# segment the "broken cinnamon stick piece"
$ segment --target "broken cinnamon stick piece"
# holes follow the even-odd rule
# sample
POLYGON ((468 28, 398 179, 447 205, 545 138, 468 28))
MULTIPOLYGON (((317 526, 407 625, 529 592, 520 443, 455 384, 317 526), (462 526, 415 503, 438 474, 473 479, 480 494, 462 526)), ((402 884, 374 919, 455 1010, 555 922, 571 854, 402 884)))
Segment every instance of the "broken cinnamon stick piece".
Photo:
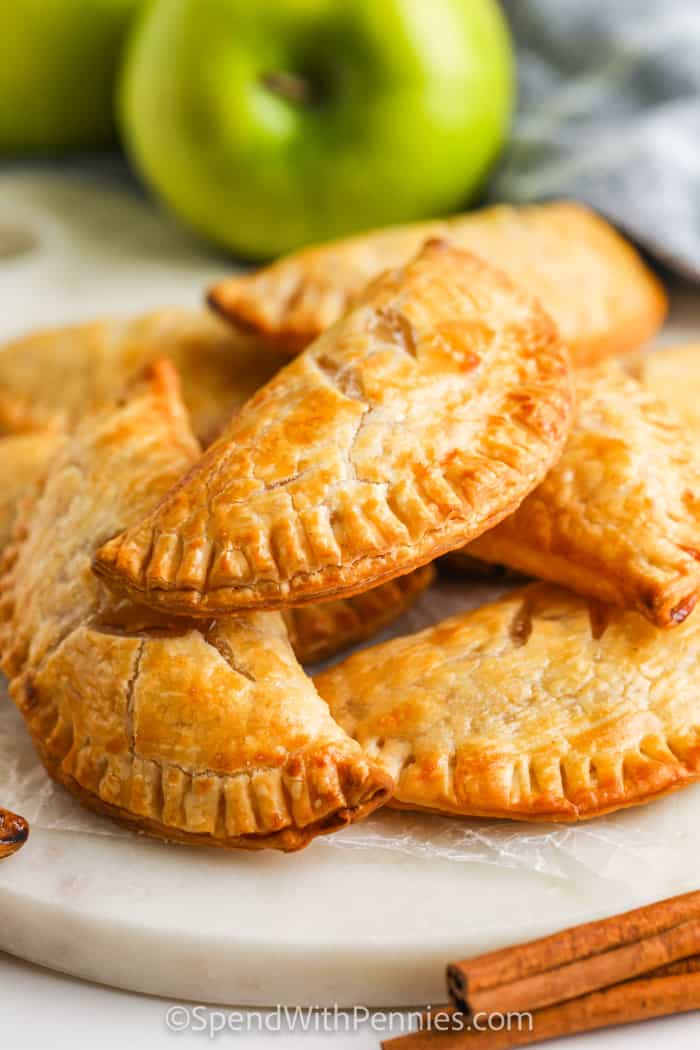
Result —
MULTIPOLYGON (((505 1050, 587 1031, 700 1009, 700 973, 692 972, 673 976, 635 979, 536 1011, 518 1019, 516 1024, 507 1024, 496 1030, 484 1023, 483 1028, 469 1027, 470 1018, 454 1009, 453 1014, 454 1027, 448 1031, 425 1028, 410 1034, 381 1042, 383 1050, 505 1050), (464 1027, 458 1031, 459 1017, 464 1027)), ((499 1015, 500 1020, 508 1022, 507 1016, 499 1015)))
POLYGON ((0 860, 17 852, 27 840, 29 833, 29 826, 25 819, 5 809, 0 808, 0 860))
POLYGON ((452 1002, 465 1013, 503 1013, 520 1010, 534 1010, 580 996, 641 975, 700 952, 700 892, 696 891, 605 919, 570 928, 554 935, 452 964, 447 970, 448 991, 452 1002))

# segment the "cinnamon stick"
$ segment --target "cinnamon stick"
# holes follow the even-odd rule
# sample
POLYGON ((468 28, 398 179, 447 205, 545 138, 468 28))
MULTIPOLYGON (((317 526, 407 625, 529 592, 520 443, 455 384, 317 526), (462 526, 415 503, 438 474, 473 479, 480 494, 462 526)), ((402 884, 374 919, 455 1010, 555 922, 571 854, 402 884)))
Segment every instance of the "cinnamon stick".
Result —
POLYGON ((700 953, 700 890, 605 919, 570 928, 551 936, 451 964, 447 970, 448 990, 452 1002, 464 1013, 504 1013, 521 1010, 531 1011, 583 995, 650 972, 680 959, 700 953))
MULTIPOLYGON (((639 978, 532 1012, 529 1024, 527 1017, 519 1019, 522 1023, 496 1030, 487 1027, 445 1031, 428 1028, 382 1042, 383 1050, 507 1050, 577 1033, 700 1009, 700 972, 692 971, 670 976, 639 978)), ((452 1015, 455 1022, 461 1017, 463 1024, 469 1024, 469 1018, 453 1008, 452 1015)))
POLYGON ((0 860, 18 851, 29 837, 29 827, 25 819, 0 807, 0 860))

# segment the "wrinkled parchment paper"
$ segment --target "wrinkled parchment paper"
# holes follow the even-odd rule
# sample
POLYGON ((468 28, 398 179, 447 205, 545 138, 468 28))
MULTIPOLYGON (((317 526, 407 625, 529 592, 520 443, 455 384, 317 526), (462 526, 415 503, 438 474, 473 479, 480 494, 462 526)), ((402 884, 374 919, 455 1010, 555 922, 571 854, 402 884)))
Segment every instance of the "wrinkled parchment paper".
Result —
MULTIPOLYGON (((693 788, 663 800, 578 825, 555 825, 489 820, 467 820, 384 809, 363 822, 316 841, 314 848, 374 851, 388 850, 423 858, 435 858, 464 863, 479 863, 535 872, 555 878, 572 878, 581 867, 601 878, 621 882, 631 878, 650 878, 664 870, 669 850, 689 848, 700 788, 693 788)), ((106 818, 99 817, 82 808, 66 791, 52 782, 37 759, 21 718, 2 690, 0 697, 0 805, 22 814, 33 827, 123 837, 133 834, 106 818)), ((441 579, 406 616, 371 642, 416 630, 504 593, 507 586, 453 576, 441 579)), ((700 835, 697 858, 700 864, 700 835)))

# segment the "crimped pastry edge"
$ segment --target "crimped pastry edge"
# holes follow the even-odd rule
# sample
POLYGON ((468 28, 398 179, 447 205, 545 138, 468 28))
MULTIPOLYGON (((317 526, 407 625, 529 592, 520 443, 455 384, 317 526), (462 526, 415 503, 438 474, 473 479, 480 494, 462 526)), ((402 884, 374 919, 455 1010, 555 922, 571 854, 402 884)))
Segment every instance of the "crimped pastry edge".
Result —
POLYGON ((547 463, 529 482, 527 490, 503 505, 487 519, 483 519, 474 535, 466 533, 460 519, 453 518, 453 529, 438 546, 430 538, 436 533, 446 533, 444 524, 426 532, 418 542, 394 547, 388 555, 367 555, 343 566, 297 574, 288 581, 274 581, 269 585, 274 595, 268 596, 263 590, 263 586, 235 585, 208 590, 205 594, 197 590, 172 587, 142 587, 122 575, 116 567, 119 548, 108 558, 104 556, 113 541, 109 541, 97 553, 93 562, 93 571, 117 591, 130 597, 139 604, 171 610, 175 613, 205 618, 243 609, 265 611, 281 610, 287 607, 354 596, 403 575, 416 570, 450 551, 460 548, 507 517, 540 482, 551 464, 547 463), (411 560, 400 556, 405 551, 414 551, 411 560), (299 581, 297 594, 294 584, 299 581))
MULTIPOLYGON (((414 800, 401 797, 400 774, 393 796, 388 804, 389 808, 471 818, 491 818, 535 822, 575 823, 653 801, 700 781, 700 726, 693 728, 694 740, 687 748, 688 760, 679 759, 663 737, 659 737, 660 755, 665 749, 671 757, 667 759, 654 759, 639 750, 629 749, 614 756, 622 769, 626 762, 642 760, 650 775, 621 781, 622 787, 609 790, 591 788, 590 792, 559 796, 543 793, 535 797, 531 804, 515 807, 505 798, 500 806, 496 800, 492 806, 465 806, 457 802, 452 805, 447 802, 435 806, 423 805, 414 800), (636 788, 630 792, 631 784, 636 788)), ((608 753, 591 755, 591 765, 608 762, 612 756, 608 753)), ((565 756, 559 760, 560 769, 565 769, 565 756)), ((566 781, 565 772, 561 782, 566 781)), ((676 741, 673 745, 680 750, 676 741)))
POLYGON ((388 800, 394 782, 386 773, 366 758, 360 763, 332 753, 342 749, 328 746, 299 755, 291 755, 285 766, 231 774, 187 772, 176 764, 138 756, 132 751, 128 755, 129 770, 125 777, 122 755, 111 755, 88 740, 76 746, 73 726, 63 718, 57 701, 40 702, 33 692, 31 671, 12 681, 9 693, 25 719, 35 747, 48 773, 93 811, 108 815, 132 828, 163 839, 194 844, 248 849, 275 848, 286 852, 303 848, 317 835, 329 833, 373 811, 388 800), (185 825, 187 799, 199 802, 210 791, 210 807, 216 814, 216 827, 197 831, 167 820, 167 812, 182 814, 185 825), (296 823, 295 810, 313 814, 306 823, 296 823), (119 803, 127 794, 132 805, 128 809, 119 803), (269 814, 271 801, 278 809, 269 814))

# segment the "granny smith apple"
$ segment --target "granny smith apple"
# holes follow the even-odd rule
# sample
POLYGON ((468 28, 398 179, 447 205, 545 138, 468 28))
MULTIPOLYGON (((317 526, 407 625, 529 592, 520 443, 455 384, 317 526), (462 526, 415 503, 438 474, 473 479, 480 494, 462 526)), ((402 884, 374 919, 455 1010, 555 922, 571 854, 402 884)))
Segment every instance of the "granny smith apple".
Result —
POLYGON ((44 150, 49 151, 78 147, 101 146, 114 136, 114 89, 120 54, 131 17, 144 0, 0 0, 0 151, 44 150))
POLYGON ((133 162, 153 188, 192 227, 240 255, 265 258, 308 243, 375 226, 436 215, 463 206, 478 189, 505 138, 514 97, 510 40, 496 0, 158 0, 146 8, 131 37, 120 87, 121 128, 133 162))

